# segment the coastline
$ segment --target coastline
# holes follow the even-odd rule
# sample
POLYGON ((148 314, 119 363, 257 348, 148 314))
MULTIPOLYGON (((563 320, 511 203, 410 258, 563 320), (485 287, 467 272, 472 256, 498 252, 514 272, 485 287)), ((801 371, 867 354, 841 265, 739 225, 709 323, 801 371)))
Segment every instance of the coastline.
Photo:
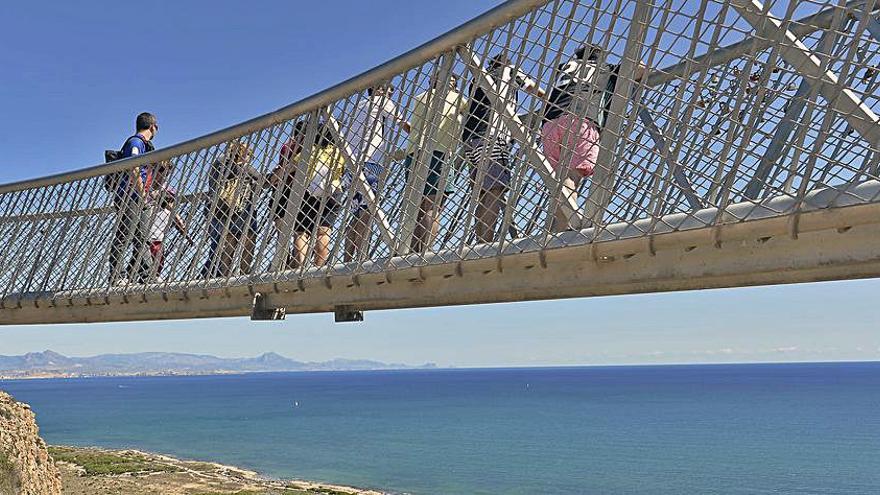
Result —
POLYGON ((255 357, 220 357, 211 355, 168 352, 148 352, 113 354, 102 354, 91 356, 68 356, 48 349, 40 352, 31 352, 21 355, 0 355, 0 380, 114 377, 190 376, 285 372, 357 371, 420 369, 435 369, 438 365, 428 362, 418 365, 410 365, 402 363, 388 363, 367 359, 336 358, 323 361, 302 361, 289 358, 273 352, 267 352, 255 357))
POLYGON ((843 359, 844 360, 744 361, 635 363, 596 363, 592 364, 485 366, 438 366, 429 364, 420 366, 376 368, 350 368, 328 369, 324 368, 280 370, 225 370, 195 371, 168 370, 163 371, 104 373, 56 373, 28 372, 18 373, 0 372, 0 383, 18 381, 65 380, 112 378, 147 378, 233 376, 287 373, 340 373, 359 372, 464 371, 535 370, 593 369, 614 368, 666 368, 699 367, 762 366, 838 365, 845 364, 880 364, 880 359, 843 359))
POLYGON ((232 495, 245 493, 251 495, 390 495, 390 492, 298 479, 281 480, 265 477, 254 471, 224 464, 208 461, 182 459, 159 453, 148 452, 137 449, 117 449, 60 445, 51 445, 49 450, 62 474, 63 495, 109 495, 113 494, 140 495, 159 493, 166 495, 232 495))

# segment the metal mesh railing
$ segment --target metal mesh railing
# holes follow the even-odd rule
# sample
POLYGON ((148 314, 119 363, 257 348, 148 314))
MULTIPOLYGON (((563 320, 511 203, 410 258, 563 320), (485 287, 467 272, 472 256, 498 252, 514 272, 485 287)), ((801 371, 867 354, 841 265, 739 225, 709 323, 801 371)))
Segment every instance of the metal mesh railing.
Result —
POLYGON ((878 80, 880 29, 875 1, 799 1, 699 0, 519 1, 512 1, 396 60, 307 100, 219 133, 119 163, 0 187, 0 298, 6 303, 25 297, 53 297, 69 292, 97 298, 113 293, 131 297, 185 286, 189 290, 320 277, 342 270, 352 274, 497 255, 526 239, 534 248, 551 248, 744 221, 760 216, 793 214, 806 208, 877 202, 880 159, 878 80), (145 192, 108 179, 142 172, 149 179, 145 192))

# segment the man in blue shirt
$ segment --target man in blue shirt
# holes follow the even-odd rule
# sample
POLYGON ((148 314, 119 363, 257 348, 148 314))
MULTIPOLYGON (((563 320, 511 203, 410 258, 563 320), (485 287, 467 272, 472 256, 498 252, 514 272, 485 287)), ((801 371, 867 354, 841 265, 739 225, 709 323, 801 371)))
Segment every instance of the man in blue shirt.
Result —
MULTIPOLYGON (((142 166, 131 169, 120 176, 114 197, 114 205, 117 211, 114 233, 109 252, 110 284, 127 285, 129 276, 135 276, 132 271, 138 255, 145 244, 145 227, 142 220, 145 201, 149 193, 151 175, 149 166, 142 166), (130 245, 132 249, 132 256, 124 273, 120 272, 121 257, 130 245)), ((158 124, 155 115, 145 112, 136 117, 136 134, 126 140, 122 149, 122 157, 126 158, 150 152, 154 149, 152 141, 158 130, 158 124)))

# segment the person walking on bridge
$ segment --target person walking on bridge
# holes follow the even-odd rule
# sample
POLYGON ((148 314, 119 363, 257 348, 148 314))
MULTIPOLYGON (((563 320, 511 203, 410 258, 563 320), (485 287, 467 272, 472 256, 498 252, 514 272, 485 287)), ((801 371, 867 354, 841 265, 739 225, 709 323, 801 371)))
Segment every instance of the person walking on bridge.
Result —
MULTIPOLYGON (((367 98, 361 99, 356 105, 350 118, 344 123, 342 136, 346 143, 338 143, 342 146, 347 144, 354 160, 349 166, 346 177, 346 183, 356 179, 353 175, 357 169, 357 163, 363 160, 362 172, 373 193, 377 193, 379 180, 391 155, 390 146, 395 140, 394 128, 398 127, 408 133, 411 125, 402 116, 392 97, 395 88, 389 84, 380 84, 367 90, 367 98)), ((345 250, 345 261, 352 261, 368 235, 371 219, 368 204, 362 193, 356 192, 352 199, 352 217, 346 233, 345 250)))
POLYGON ((346 162, 325 123, 319 123, 310 148, 306 155, 307 121, 301 120, 295 124, 291 137, 282 147, 278 164, 268 177, 268 182, 276 191, 276 201, 272 207, 277 236, 277 265, 282 269, 302 268, 309 262, 309 253, 313 254, 313 266, 323 266, 329 259, 332 228, 338 217, 342 192, 342 176, 346 166, 346 162), (297 205, 293 200, 294 185, 302 185, 304 190, 301 202, 297 205), (299 166, 303 166, 305 174, 296 175, 299 166), (294 243, 292 254, 288 247, 290 239, 294 243))
MULTIPOLYGON (((113 202, 116 212, 116 218, 108 256, 110 273, 110 285, 127 285, 130 277, 134 276, 134 264, 145 242, 146 229, 144 225, 142 212, 145 207, 151 178, 151 166, 140 166, 119 174, 113 191, 113 202), (132 253, 124 273, 121 270, 122 254, 130 248, 132 253)), ((152 142, 159 128, 156 116, 145 111, 136 117, 136 134, 125 140, 119 158, 126 158, 147 153, 155 149, 152 142)))
POLYGON ((447 80, 440 80, 436 74, 431 80, 430 88, 415 96, 412 109, 411 131, 404 166, 408 180, 420 152, 426 153, 426 147, 432 150, 430 156, 423 156, 423 160, 428 162, 428 171, 410 249, 414 252, 424 252, 434 240, 440 227, 440 214, 445 198, 454 193, 451 162, 459 145, 464 114, 468 107, 468 100, 458 92, 458 77, 451 74, 447 80), (428 111, 436 104, 435 97, 444 99, 438 106, 439 115, 431 116, 428 111), (427 128, 433 122, 435 129, 427 128), (444 182, 443 191, 439 189, 444 182), (429 142, 428 135, 433 136, 429 142), (447 177, 443 177, 445 169, 447 177), (447 85, 445 91, 442 85, 447 85))
POLYGON ((508 105, 518 106, 520 90, 543 97, 545 92, 537 83, 516 67, 504 53, 498 53, 488 61, 486 72, 495 88, 485 88, 473 79, 470 84, 471 96, 462 134, 463 149, 465 157, 472 167, 471 174, 474 187, 479 188, 479 199, 476 211, 476 237, 479 243, 489 243, 495 240, 495 226, 506 201, 505 197, 511 180, 511 158, 512 134, 505 124, 501 112, 508 105))
POLYGON ((148 192, 147 207, 143 210, 144 224, 147 232, 145 245, 143 246, 137 275, 139 283, 156 282, 162 282, 162 271, 165 257, 167 232, 172 224, 183 237, 189 247, 194 246, 195 241, 189 234, 176 206, 176 191, 167 183, 174 167, 168 162, 162 162, 155 166, 148 192))
POLYGON ((208 255, 202 270, 202 278, 211 278, 231 276, 237 272, 233 263, 237 250, 241 249, 238 273, 243 274, 250 273, 255 250, 258 227, 256 216, 256 199, 259 195, 258 188, 264 177, 252 166, 254 152, 248 143, 239 140, 228 143, 223 155, 212 162, 208 175, 208 194, 205 206, 205 215, 208 222, 209 246, 208 255))
MULTIPOLYGON (((600 146, 600 134, 610 111, 612 98, 617 83, 620 64, 601 63, 604 57, 602 47, 588 43, 576 49, 571 59, 559 66, 557 81, 550 93, 545 111, 542 132, 542 142, 545 156, 562 182, 560 203, 576 197, 583 179, 592 175, 597 164, 600 146)), ((571 229, 571 222, 562 208, 557 206, 553 226, 554 233, 571 229)), ((635 69, 634 80, 641 80, 646 72, 646 67, 639 63, 635 69)))

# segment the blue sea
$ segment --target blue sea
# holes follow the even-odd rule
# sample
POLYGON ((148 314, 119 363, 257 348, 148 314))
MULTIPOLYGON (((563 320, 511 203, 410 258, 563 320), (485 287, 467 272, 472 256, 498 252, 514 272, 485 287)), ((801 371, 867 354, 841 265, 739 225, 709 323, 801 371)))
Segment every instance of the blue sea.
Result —
POLYGON ((242 466, 272 477, 308 479, 415 494, 880 494, 880 363, 662 366, 288 373, 185 377, 146 377, 2 381, 0 387, 34 407, 44 438, 50 443, 134 448, 242 466))

